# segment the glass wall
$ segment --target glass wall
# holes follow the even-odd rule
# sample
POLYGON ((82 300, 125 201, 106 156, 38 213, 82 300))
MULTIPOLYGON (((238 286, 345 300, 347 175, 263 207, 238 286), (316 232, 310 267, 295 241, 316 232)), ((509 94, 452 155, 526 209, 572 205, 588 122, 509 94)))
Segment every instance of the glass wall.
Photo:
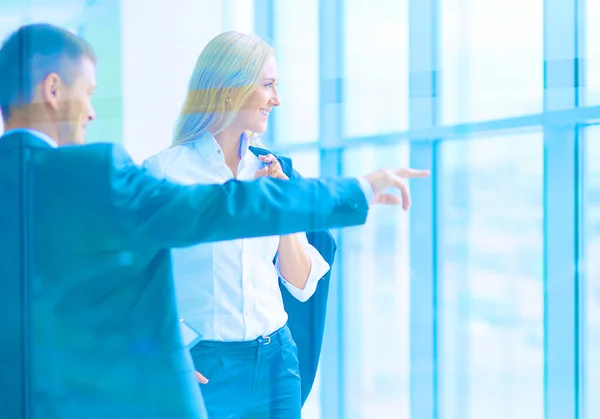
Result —
POLYGON ((318 0, 308 0, 300 2, 290 2, 286 0, 277 0, 274 6, 274 45, 277 55, 280 79, 278 87, 282 102, 282 106, 276 110, 277 118, 274 129, 274 143, 301 143, 314 142, 318 141, 319 123, 319 77, 318 8, 318 0))
POLYGON ((343 2, 343 65, 345 69, 343 102, 345 106, 344 131, 345 136, 363 136, 405 130, 408 124, 408 0, 375 0, 369 3, 361 0, 348 0, 343 2))
POLYGON ((585 237, 586 243, 585 254, 587 262, 585 269, 584 300, 582 305, 585 309, 583 334, 585 343, 584 348, 584 361, 585 407, 586 418, 592 418, 600 415, 600 400, 595 394, 595 390, 600 388, 600 260, 598 256, 600 252, 600 126, 595 126, 585 129, 585 139, 586 153, 585 158, 587 166, 585 192, 585 237))
MULTIPOLYGON (((408 214, 395 207, 381 207, 373 210, 365 226, 345 230, 342 236, 343 250, 341 264, 344 326, 344 364, 345 374, 344 399, 347 404, 345 412, 347 418, 387 418, 393 412, 400 417, 410 416, 409 356, 410 330, 409 324, 410 304, 409 223, 408 214)), ((355 176, 375 170, 379 167, 390 167, 394 165, 408 166, 409 149, 407 142, 384 147, 368 145, 350 149, 344 156, 345 176, 355 176)))
POLYGON ((587 64, 586 79, 586 90, 585 94, 586 104, 592 105, 596 105, 600 104, 600 52, 596 46, 594 40, 600 38, 600 26, 597 24, 600 19, 600 1, 596 0, 586 0, 583 4, 585 8, 584 16, 585 20, 581 23, 585 25, 586 38, 583 51, 584 65, 587 64))
POLYGON ((442 0, 440 4, 442 73, 441 77, 442 95, 441 121, 445 124, 463 123, 518 116, 541 111, 544 85, 543 70, 543 0, 510 0, 499 2, 492 0, 442 0))
POLYGON ((443 143, 441 149, 440 175, 442 179, 439 192, 441 257, 439 303, 440 409, 445 419, 480 418, 499 419, 503 418, 544 419, 544 321, 543 256, 543 146, 541 133, 469 139, 443 143))

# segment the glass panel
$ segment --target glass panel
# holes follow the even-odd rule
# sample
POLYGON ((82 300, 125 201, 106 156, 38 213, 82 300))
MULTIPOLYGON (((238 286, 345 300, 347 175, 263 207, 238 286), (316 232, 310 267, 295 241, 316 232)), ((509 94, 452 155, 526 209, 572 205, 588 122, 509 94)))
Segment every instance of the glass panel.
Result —
POLYGON ((600 37, 600 25, 597 24, 600 20, 600 0, 587 0, 585 12, 586 44, 585 56, 587 64, 586 82, 587 82, 586 104, 592 105, 596 105, 600 104, 600 52, 597 41, 600 37))
POLYGON ((543 0, 508 0, 500 2, 493 0, 442 0, 441 6, 442 74, 442 123, 452 124, 516 116, 524 114, 541 112, 543 107, 543 0))
POLYGON ((311 392, 302 409, 302 419, 321 419, 321 390, 320 367, 319 365, 313 386, 311 392))
POLYGON ((320 154, 319 150, 315 148, 315 149, 296 151, 289 153, 284 153, 284 156, 289 157, 293 159, 293 167, 304 177, 310 178, 311 177, 318 177, 320 169, 320 154))
POLYGON ((444 419, 542 419, 544 412, 544 348, 543 227, 543 146, 541 133, 449 142, 441 144, 439 204, 440 223, 439 332, 440 376, 440 406, 444 419))
POLYGON ((408 0, 375 0, 368 2, 361 0, 346 0, 344 4, 344 60, 345 76, 343 89, 345 102, 344 131, 345 136, 359 136, 406 130, 408 125, 408 0))
MULTIPOLYGON (((346 418, 409 418, 410 385, 409 372, 410 367, 409 348, 410 339, 409 326, 410 301, 409 274, 409 215, 398 207, 378 206, 371 209, 368 221, 365 226, 342 230, 343 242, 341 260, 344 327, 343 335, 344 383, 340 383, 344 391, 346 418)), ((366 146, 347 150, 344 154, 344 174, 348 176, 363 175, 381 167, 408 166, 409 152, 408 143, 389 146, 366 146)))
POLYGON ((600 259, 597 255, 600 255, 600 126, 595 126, 586 129, 586 144, 587 178, 585 195, 586 199, 586 213, 585 236, 587 244, 585 252, 587 260, 587 271, 583 295, 585 311, 584 318, 584 332, 585 352, 584 366, 586 418, 600 417, 600 399, 597 395, 597 391, 600 386, 600 259))
POLYGON ((274 19, 275 45, 280 77, 279 90, 283 105, 275 111, 275 143, 298 143, 315 142, 318 138, 319 98, 318 94, 319 84, 319 63, 318 56, 319 52, 318 35, 318 0, 295 1, 283 0, 275 0, 274 19))
MULTIPOLYGON (((129 26, 127 8, 114 2, 91 3, 86 7, 84 20, 78 31, 94 48, 98 57, 98 64, 96 72, 97 89, 93 97, 93 103, 96 113, 96 119, 86 128, 86 139, 87 143, 98 142, 123 142, 123 129, 124 123, 128 118, 124 116, 123 108, 124 98, 123 92, 131 86, 131 82, 123 79, 123 74, 122 70, 126 67, 122 61, 125 55, 132 61, 140 57, 139 53, 145 49, 138 44, 133 47, 131 51, 124 51, 125 46, 130 45, 124 40, 129 26)), ((158 87, 153 90, 153 101, 145 94, 146 107, 152 105, 157 107, 163 98, 158 87)), ((151 143, 156 132, 151 136, 146 136, 137 131, 135 138, 146 147, 151 143)), ((141 74, 147 75, 149 71, 145 68, 143 72, 135 75, 140 87, 144 87, 147 93, 149 85, 141 74)), ((160 119, 149 118, 143 122, 154 129, 167 118, 160 119)), ((156 43, 152 42, 151 38, 145 37, 143 45, 151 45, 156 49, 156 43)), ((138 8, 137 20, 146 21, 147 16, 140 17, 138 8)), ((167 15, 161 14, 162 19, 167 15)), ((163 61, 154 59, 158 63, 163 61)), ((131 7, 131 2, 126 3, 131 7)))
POLYGON ((222 0, 223 27, 223 31, 237 31, 247 33, 252 33, 254 30, 254 0, 222 0))

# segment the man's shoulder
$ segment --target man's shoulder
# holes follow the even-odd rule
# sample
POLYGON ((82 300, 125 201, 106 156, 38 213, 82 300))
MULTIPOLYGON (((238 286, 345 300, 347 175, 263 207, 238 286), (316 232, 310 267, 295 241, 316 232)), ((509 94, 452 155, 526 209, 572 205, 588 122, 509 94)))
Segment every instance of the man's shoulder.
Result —
POLYGON ((17 149, 52 149, 52 146, 42 139, 24 130, 14 130, 0 135, 0 153, 17 149))
POLYGON ((83 145, 73 145, 57 147, 53 147, 41 138, 25 131, 11 132, 0 136, 0 155, 8 154, 13 156, 15 150, 29 150, 29 155, 33 156, 34 160, 38 163, 51 165, 56 164, 64 164, 65 161, 72 162, 76 165, 83 164, 118 162, 129 160, 129 156, 125 150, 120 145, 112 143, 98 143, 83 145))
POLYGON ((56 156, 58 160, 68 159, 69 160, 74 160, 81 164, 101 164, 109 166, 114 165, 129 164, 131 160, 129 155, 121 145, 113 143, 92 143, 94 144, 62 146, 52 150, 52 154, 56 156))
MULTIPOLYGON (((64 179, 68 177, 73 177, 82 181, 92 178, 97 181, 101 178, 108 179, 111 174, 123 170, 129 170, 134 164, 128 154, 121 145, 110 143, 96 143, 85 145, 72 145, 55 148, 25 143, 25 148, 30 150, 29 154, 35 173, 39 174, 44 179, 64 179)), ((13 157, 18 155, 12 152, 13 157)))
POLYGON ((91 143, 93 144, 77 145, 60 146, 56 151, 62 151, 74 154, 84 154, 89 155, 102 156, 108 158, 113 158, 115 154, 127 154, 122 146, 118 144, 114 143, 91 143))

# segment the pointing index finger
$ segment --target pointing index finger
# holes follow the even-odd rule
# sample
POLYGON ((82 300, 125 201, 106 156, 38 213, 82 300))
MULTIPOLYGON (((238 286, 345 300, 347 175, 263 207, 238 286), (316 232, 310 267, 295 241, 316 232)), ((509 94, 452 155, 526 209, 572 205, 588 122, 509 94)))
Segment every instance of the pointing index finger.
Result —
POLYGON ((430 170, 424 170, 408 168, 403 168, 399 169, 396 169, 395 172, 398 176, 400 176, 404 178, 424 178, 429 177, 431 173, 430 170))

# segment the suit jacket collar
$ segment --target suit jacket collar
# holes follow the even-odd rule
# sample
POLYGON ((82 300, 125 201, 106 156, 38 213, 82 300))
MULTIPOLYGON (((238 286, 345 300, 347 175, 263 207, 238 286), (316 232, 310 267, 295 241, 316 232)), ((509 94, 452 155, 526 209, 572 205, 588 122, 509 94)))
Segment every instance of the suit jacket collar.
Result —
POLYGON ((36 137, 44 141, 53 148, 57 148, 58 146, 57 142, 49 136, 42 132, 37 130, 31 129, 19 128, 21 129, 15 129, 7 131, 4 135, 9 135, 15 133, 26 133, 36 137))
POLYGON ((20 141, 26 145, 34 147, 47 148, 56 148, 57 146, 55 141, 45 134, 35 130, 21 129, 16 129, 5 132, 0 138, 0 144, 7 143, 14 140, 20 141))

